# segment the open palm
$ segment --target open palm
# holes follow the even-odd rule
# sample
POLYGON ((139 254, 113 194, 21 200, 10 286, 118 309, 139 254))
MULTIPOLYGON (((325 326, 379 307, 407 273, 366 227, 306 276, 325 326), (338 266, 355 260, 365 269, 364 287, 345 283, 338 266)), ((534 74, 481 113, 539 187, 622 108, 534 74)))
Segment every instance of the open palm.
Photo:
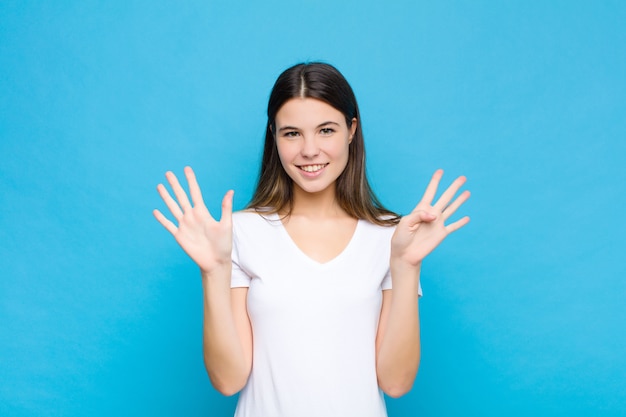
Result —
POLYGON ((231 261, 232 239, 232 206, 233 190, 227 192, 222 201, 222 215, 219 221, 213 218, 204 204, 201 192, 194 173, 190 167, 185 167, 185 174, 189 186, 190 202, 186 193, 173 173, 167 172, 166 177, 174 193, 176 200, 172 197, 163 184, 157 186, 158 192, 178 224, 178 225, 166 218, 160 211, 155 209, 153 213, 156 218, 174 237, 178 243, 199 267, 204 272, 209 272, 221 266, 228 265, 231 261))
POLYGON ((470 191, 463 191, 458 197, 454 197, 466 180, 465 176, 458 177, 443 193, 437 201, 433 203, 443 172, 442 170, 436 170, 422 198, 412 212, 400 220, 392 239, 392 256, 403 260, 411 265, 416 266, 431 252, 451 233, 461 228, 469 222, 469 217, 464 217, 459 220, 447 225, 445 223, 470 196, 470 191))

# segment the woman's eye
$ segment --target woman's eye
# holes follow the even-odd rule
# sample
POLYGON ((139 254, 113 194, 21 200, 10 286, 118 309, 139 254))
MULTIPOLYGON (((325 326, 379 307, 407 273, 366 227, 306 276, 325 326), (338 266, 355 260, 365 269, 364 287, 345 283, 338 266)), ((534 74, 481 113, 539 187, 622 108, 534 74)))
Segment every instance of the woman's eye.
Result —
POLYGON ((298 136, 300 134, 296 131, 289 131, 284 133, 284 136, 288 138, 293 138, 298 136))
POLYGON ((322 128, 320 131, 321 134, 325 135, 329 135, 333 133, 334 133, 334 129, 330 128, 322 128))

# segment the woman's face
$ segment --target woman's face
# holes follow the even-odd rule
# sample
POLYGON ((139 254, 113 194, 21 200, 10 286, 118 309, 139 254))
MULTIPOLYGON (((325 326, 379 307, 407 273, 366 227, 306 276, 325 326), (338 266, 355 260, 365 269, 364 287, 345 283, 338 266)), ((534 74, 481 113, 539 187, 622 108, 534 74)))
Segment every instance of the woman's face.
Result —
POLYGON ((330 189, 334 190, 335 182, 347 165, 350 143, 356 130, 356 118, 352 120, 352 125, 348 127, 344 115, 339 111, 325 102, 310 98, 295 98, 288 101, 279 109, 275 119, 275 137, 278 153, 283 167, 294 183, 294 186, 308 193, 316 193, 330 189))

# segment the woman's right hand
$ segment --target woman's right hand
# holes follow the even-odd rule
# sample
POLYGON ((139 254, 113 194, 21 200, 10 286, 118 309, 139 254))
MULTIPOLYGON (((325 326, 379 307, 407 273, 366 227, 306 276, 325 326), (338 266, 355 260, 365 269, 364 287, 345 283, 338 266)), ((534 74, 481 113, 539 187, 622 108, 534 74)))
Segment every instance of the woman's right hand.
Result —
POLYGON ((192 202, 191 204, 186 193, 173 173, 168 170, 166 177, 175 195, 176 201, 162 183, 157 186, 158 192, 178 224, 178 225, 168 219, 156 208, 153 212, 155 218, 171 233, 182 248, 200 268, 203 274, 211 273, 217 269, 230 265, 231 261, 232 239, 232 202, 234 192, 231 190, 227 192, 222 201, 222 215, 220 221, 216 221, 210 214, 203 201, 202 195, 193 170, 186 166, 184 170, 192 202))

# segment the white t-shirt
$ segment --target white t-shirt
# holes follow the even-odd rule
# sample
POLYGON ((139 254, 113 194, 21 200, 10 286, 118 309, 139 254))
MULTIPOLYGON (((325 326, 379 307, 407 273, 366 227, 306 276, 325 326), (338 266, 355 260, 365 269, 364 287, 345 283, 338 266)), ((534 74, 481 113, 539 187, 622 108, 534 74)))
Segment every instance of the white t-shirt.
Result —
POLYGON ((232 287, 249 287, 247 305, 253 332, 253 362, 250 377, 240 395, 235 417, 344 417, 349 416, 382 417, 387 415, 382 391, 378 387, 375 363, 375 342, 382 301, 382 290, 392 288, 389 268, 390 240, 395 228, 378 226, 360 219, 352 239, 342 253, 329 262, 321 264, 304 254, 292 240, 277 215, 262 216, 253 212, 237 212, 234 216, 232 287))

